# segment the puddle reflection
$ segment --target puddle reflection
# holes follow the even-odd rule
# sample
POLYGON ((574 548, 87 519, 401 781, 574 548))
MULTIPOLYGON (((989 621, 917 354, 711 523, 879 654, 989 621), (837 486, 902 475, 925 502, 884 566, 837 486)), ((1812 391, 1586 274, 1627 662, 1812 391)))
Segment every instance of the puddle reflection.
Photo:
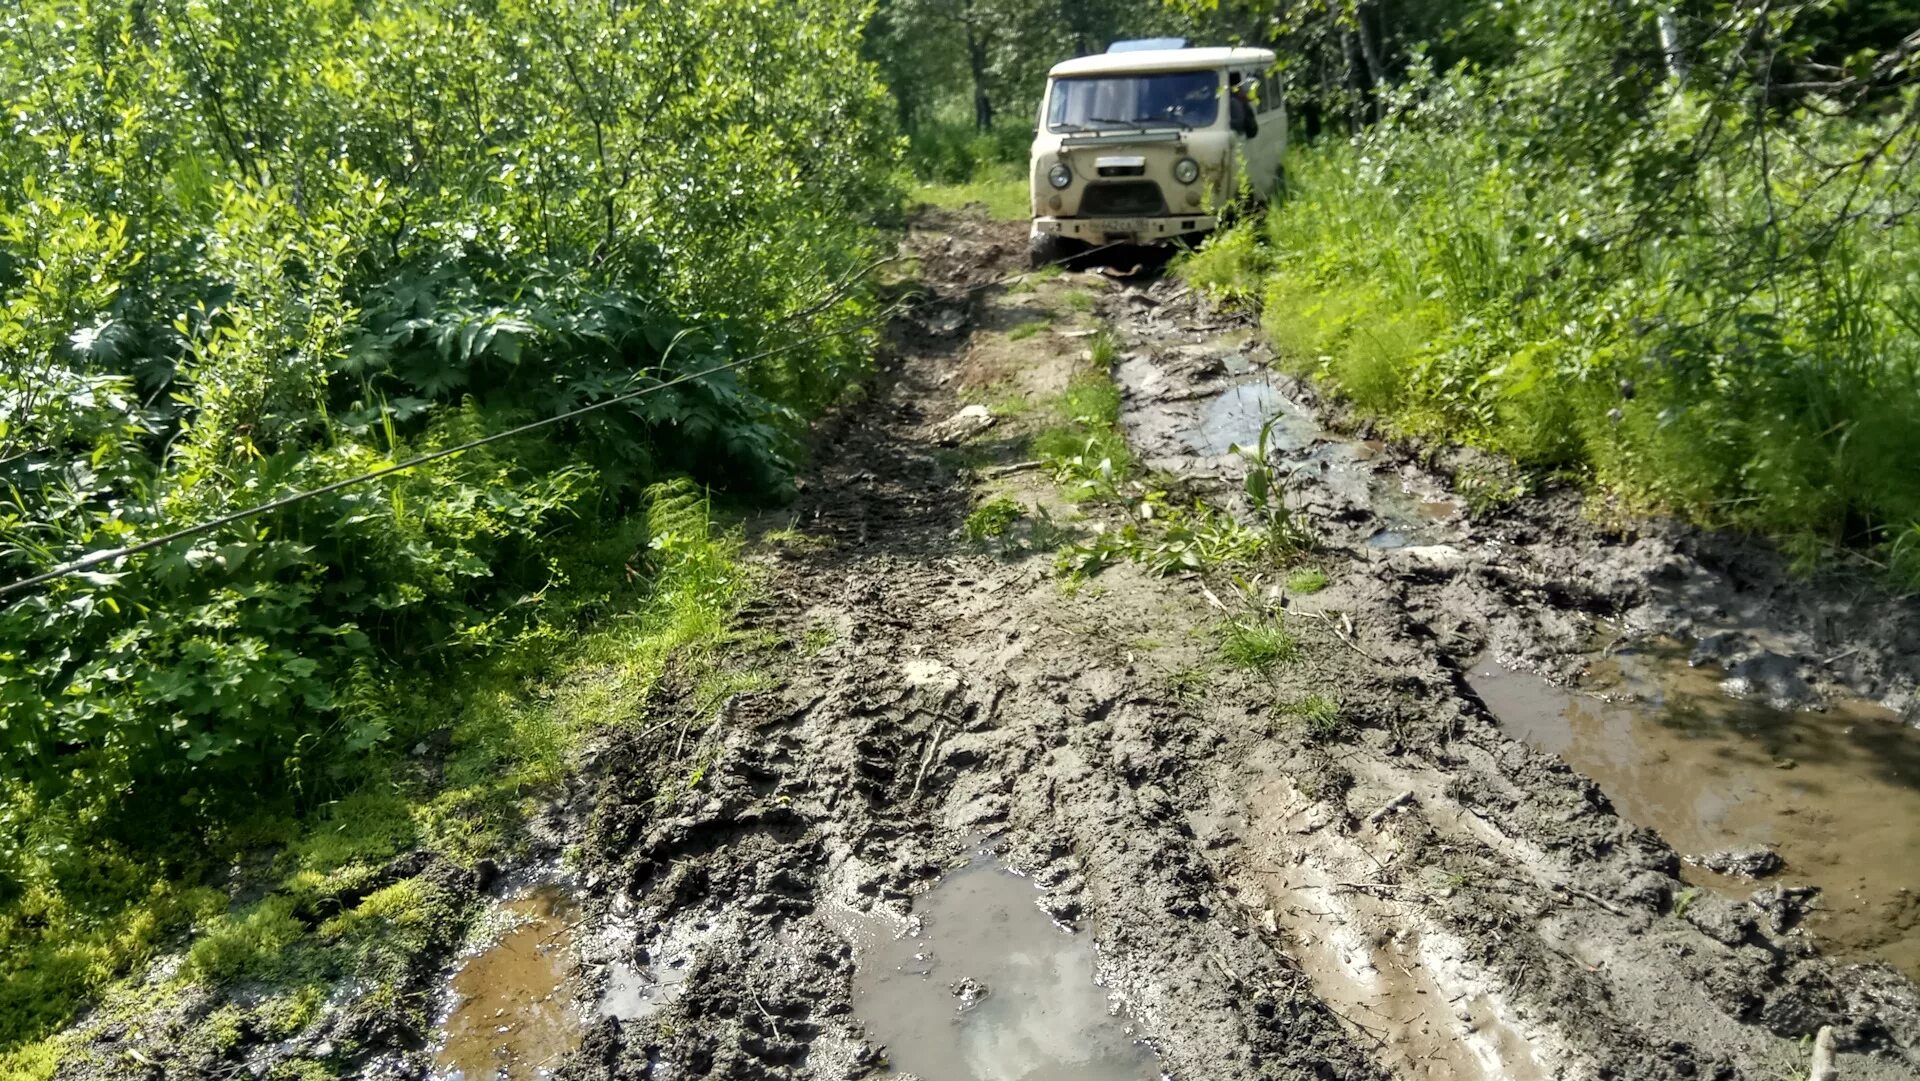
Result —
POLYGON ((1095 980, 1095 954, 1088 940, 1058 928, 1037 906, 1038 891, 1029 883, 984 860, 952 874, 916 904, 916 925, 909 930, 890 918, 843 910, 831 919, 857 949, 855 1009, 866 1025, 872 1042, 887 1046, 891 1067, 926 1081, 1152 1081, 1160 1075, 1152 1055, 1131 1036, 1095 980))
MULTIPOLYGON (((1474 666, 1468 681, 1509 734, 1558 756, 1597 783, 1626 819, 1654 829, 1680 852, 1694 854, 1759 845, 1773 847, 1787 862, 1781 881, 1821 887, 1819 909, 1808 921, 1809 930, 1843 958, 1884 960, 1920 979, 1920 866, 1910 857, 1920 849, 1920 735, 1890 712, 1860 701, 1839 701, 1824 712, 1792 712, 1729 696, 1719 687, 1724 675, 1711 666, 1691 667, 1678 644, 1666 644, 1595 663, 1579 694, 1484 662, 1474 666)), ((1689 880, 1741 895, 1759 886, 1688 868, 1689 880)))

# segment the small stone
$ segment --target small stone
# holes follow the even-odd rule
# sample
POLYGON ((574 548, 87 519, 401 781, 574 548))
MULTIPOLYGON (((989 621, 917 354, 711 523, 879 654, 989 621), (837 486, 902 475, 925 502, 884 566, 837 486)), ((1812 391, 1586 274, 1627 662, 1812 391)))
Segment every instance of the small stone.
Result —
POLYGON ((959 1001, 958 1009, 963 1012, 974 1007, 990 993, 988 986, 983 982, 971 977, 965 977, 949 985, 949 990, 959 1001))
POLYGON ((1757 891, 1748 900, 1749 906, 1767 916, 1775 933, 1784 934, 1798 924, 1812 906, 1821 891, 1816 887, 1770 886, 1757 891))
POLYGON ((1686 858, 1689 862, 1715 873, 1752 879, 1765 878, 1777 873, 1784 868, 1785 862, 1776 851, 1762 847, 1724 850, 1686 858))

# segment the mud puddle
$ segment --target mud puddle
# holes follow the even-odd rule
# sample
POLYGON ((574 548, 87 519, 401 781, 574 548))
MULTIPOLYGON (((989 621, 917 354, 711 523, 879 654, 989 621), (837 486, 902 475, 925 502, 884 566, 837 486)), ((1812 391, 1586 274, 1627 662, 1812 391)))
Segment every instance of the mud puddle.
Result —
POLYGON ((581 1042, 586 1018, 578 1003, 572 947, 572 924, 579 914, 571 894, 557 886, 543 886, 500 906, 499 917, 510 929, 463 964, 450 982, 454 1005, 441 1027, 443 1041, 434 1055, 433 1081, 532 1081, 549 1076, 552 1068, 581 1042))
POLYGON ((838 908, 828 918, 856 947, 855 1012, 864 1021, 871 1044, 886 1047, 890 1067, 924 1081, 1152 1081, 1161 1075, 1153 1055, 1136 1039, 1098 978, 1098 959, 1090 941, 1055 924, 1037 905, 1040 895, 1032 883, 1006 872, 989 858, 979 858, 916 901, 914 915, 905 919, 838 908))
POLYGON ((1198 385, 1192 383, 1193 354, 1178 348, 1166 353, 1129 355, 1114 373, 1132 400, 1124 421, 1131 441, 1145 450, 1150 467, 1237 484, 1247 471, 1247 454, 1259 447, 1264 433, 1268 459, 1300 505, 1367 519, 1373 527, 1356 538, 1369 548, 1382 551, 1441 542, 1461 513, 1457 504, 1437 491, 1416 491, 1382 458, 1380 446, 1342 437, 1323 428, 1308 408, 1293 399, 1261 371, 1230 363, 1204 373, 1198 385))
POLYGON ((1468 681, 1509 734, 1560 757, 1596 782, 1625 817, 1650 828, 1690 858, 1728 850, 1771 849, 1785 861, 1782 871, 1761 881, 1729 877, 1689 865, 1683 878, 1741 899, 1767 885, 1817 887, 1821 891, 1804 924, 1832 953, 1850 960, 1884 960, 1911 976, 1920 976, 1920 867, 1911 856, 1920 849, 1920 732, 1900 723, 1895 713, 1861 701, 1837 700, 1824 712, 1789 711, 1729 695, 1721 685, 1726 675, 1711 665, 1690 667, 1683 647, 1665 642, 1618 653, 1593 665, 1579 691, 1570 691, 1484 661, 1474 665, 1468 681))

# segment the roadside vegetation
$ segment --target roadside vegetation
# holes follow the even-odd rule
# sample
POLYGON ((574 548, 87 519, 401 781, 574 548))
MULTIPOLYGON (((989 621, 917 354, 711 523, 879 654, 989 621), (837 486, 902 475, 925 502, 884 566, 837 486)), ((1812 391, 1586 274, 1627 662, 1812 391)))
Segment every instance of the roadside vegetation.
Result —
POLYGON ((726 529, 712 524, 707 485, 736 500, 778 496, 807 420, 864 375, 875 302, 860 272, 888 243, 871 225, 898 203, 895 131, 883 87, 857 53, 865 6, 826 0, 752 8, 704 0, 674 7, 210 3, 85 7, 32 1, 1 15, 0 86, 10 120, 0 160, 0 481, 0 583, 633 391, 655 390, 578 418, 325 494, 6 597, 0 609, 0 1063, 17 1076, 42 1076, 58 1053, 41 1041, 161 950, 185 953, 168 987, 266 979, 264 1032, 306 1023, 329 980, 352 976, 377 989, 459 916, 441 911, 409 850, 470 866, 512 853, 526 808, 564 774, 569 751, 596 726, 641 721, 663 673, 721 639, 743 586, 726 529))
MULTIPOLYGON (((1295 78, 1296 110, 1315 138, 1295 147, 1285 203, 1212 241, 1179 271, 1215 293, 1259 304, 1265 329, 1289 363, 1406 433, 1462 440, 1506 455, 1533 476, 1573 475, 1613 493, 1629 511, 1672 510, 1699 522, 1767 532, 1808 562, 1846 548, 1920 586, 1920 300, 1914 163, 1920 142, 1914 83, 1920 10, 1909 4, 1634 5, 1569 0, 1519 7, 1457 0, 1414 13, 1357 5, 1369 49, 1335 55, 1341 27, 1311 5, 1239 4, 1248 15, 1275 15, 1295 78)), ((1480 484, 1478 500, 1489 507, 1514 495, 1513 480, 1480 484)))

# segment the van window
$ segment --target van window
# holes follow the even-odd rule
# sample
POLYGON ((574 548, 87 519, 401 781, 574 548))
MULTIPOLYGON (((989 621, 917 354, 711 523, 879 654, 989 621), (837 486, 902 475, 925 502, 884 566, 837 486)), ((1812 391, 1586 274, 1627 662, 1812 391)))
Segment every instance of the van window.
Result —
POLYGON ((1220 76, 1217 70, 1067 78, 1055 80, 1049 103, 1049 125, 1052 131, 1105 130, 1117 127, 1176 126, 1194 128, 1212 127, 1219 114, 1220 76))
POLYGON ((1264 114, 1280 110, 1283 102, 1284 84, 1281 78, 1273 73, 1261 76, 1260 112, 1264 114))

